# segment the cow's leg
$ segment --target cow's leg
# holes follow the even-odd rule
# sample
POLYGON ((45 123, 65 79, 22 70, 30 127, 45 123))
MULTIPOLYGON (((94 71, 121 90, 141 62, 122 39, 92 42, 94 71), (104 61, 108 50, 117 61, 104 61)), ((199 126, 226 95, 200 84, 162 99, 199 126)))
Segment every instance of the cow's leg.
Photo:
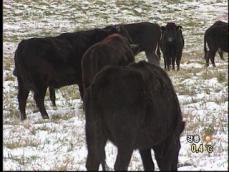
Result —
POLYGON ((167 143, 168 147, 167 146, 167 151, 165 156, 165 160, 171 162, 170 164, 169 162, 170 168, 173 171, 177 171, 178 159, 180 148, 180 141, 179 137, 177 138, 174 137, 170 139, 167 143))
POLYGON ((81 99, 82 101, 84 96, 84 91, 83 84, 79 83, 78 85, 81 99))
POLYGON ((169 57, 166 58, 167 64, 167 69, 169 72, 171 63, 171 58, 169 57))
POLYGON ((170 165, 171 167, 170 162, 165 162, 167 161, 165 157, 165 152, 166 150, 167 152, 166 147, 163 142, 162 144, 154 146, 153 149, 155 153, 155 158, 157 162, 158 166, 160 170, 160 171, 167 170, 165 171, 171 170, 170 167, 170 165))
MULTIPOLYGON (((99 156, 98 157, 98 152, 95 150, 88 148, 88 153, 86 163, 86 167, 88 171, 98 171, 100 163, 99 156)), ((92 147, 94 145, 89 145, 90 144, 92 143, 90 143, 89 142, 88 146, 92 147)))
POLYGON ((167 67, 167 61, 165 56, 163 56, 164 58, 164 68, 166 71, 167 67))
POLYGON ((107 171, 112 170, 110 168, 107 164, 105 160, 107 158, 105 158, 103 162, 102 160, 102 167, 103 171, 107 171))
POLYGON ((205 55, 206 65, 204 66, 208 67, 209 65, 209 51, 207 51, 206 53, 205 51, 205 55))
POLYGON ((49 87, 50 97, 52 104, 52 105, 56 107, 55 98, 56 100, 55 93, 55 89, 51 87, 49 87))
POLYGON ((89 120, 90 119, 86 120, 86 140, 88 152, 87 157, 86 163, 86 167, 88 171, 98 171, 100 163, 98 147, 99 143, 98 134, 100 134, 100 132, 97 125, 98 125, 98 121, 96 124, 94 120, 89 120), (99 131, 99 133, 96 132, 99 131))
POLYGON ((175 70, 175 57, 172 57, 172 69, 175 70))
POLYGON ((87 170, 96 170, 96 172, 99 168, 100 163, 101 164, 103 170, 108 170, 107 167, 108 167, 105 160, 105 147, 107 140, 107 139, 105 136, 101 127, 101 122, 100 120, 98 121, 86 121, 86 137, 88 152, 86 166, 87 170))
POLYGON ((26 89, 24 84, 22 80, 20 80, 22 79, 18 77, 18 97, 17 95, 19 104, 20 116, 21 120, 25 120, 26 118, 26 111, 25 113, 26 102, 29 94, 29 90, 26 89))
POLYGON ((181 70, 180 69, 180 59, 178 58, 176 59, 177 71, 181 70))
POLYGON ((44 87, 40 87, 40 88, 35 90, 34 93, 34 98, 36 102, 38 108, 41 114, 43 119, 48 119, 49 117, 46 111, 44 104, 44 100, 47 87, 43 86, 44 87))
POLYGON ((210 59, 213 66, 214 68, 216 66, 214 61, 216 53, 216 50, 212 50, 214 51, 210 51, 209 54, 209 59, 210 59))
POLYGON ((146 171, 154 171, 154 165, 151 154, 151 149, 145 149, 143 150, 139 150, 140 152, 141 157, 143 164, 145 172, 146 171))
POLYGON ((218 49, 218 51, 219 55, 222 60, 225 60, 223 56, 223 51, 220 49, 218 49))
POLYGON ((118 153, 116 158, 115 165, 114 167, 115 171, 127 171, 128 167, 133 151, 133 149, 129 146, 130 144, 129 145, 123 144, 124 145, 119 145, 118 148, 118 153))
POLYGON ((177 71, 181 70, 180 69, 180 63, 182 55, 182 53, 180 53, 177 57, 176 59, 177 71))
POLYGON ((154 152, 156 161, 157 161, 158 166, 160 170, 165 169, 165 164, 164 166, 165 162, 164 155, 163 155, 165 150, 165 146, 164 144, 166 143, 161 143, 161 144, 154 146, 153 147, 154 152))
POLYGON ((214 67, 216 67, 214 60, 214 57, 213 57, 210 59, 213 66, 214 67))
POLYGON ((161 54, 160 49, 161 48, 157 47, 157 55, 160 60, 161 58, 161 54))
POLYGON ((99 138, 101 139, 99 146, 100 161, 100 163, 102 166, 103 171, 105 171, 109 170, 109 168, 107 164, 106 165, 105 157, 106 159, 105 151, 105 147, 107 139, 104 138, 106 137, 99 138))
POLYGON ((173 170, 177 171, 178 156, 179 154, 180 147, 180 143, 179 138, 175 139, 175 137, 170 137, 158 145, 157 145, 153 147, 155 154, 155 158, 158 164, 160 171, 164 171, 173 170))
MULTIPOLYGON (((88 153, 86 165, 87 170, 96 170, 96 172, 99 168, 100 163, 102 166, 103 171, 107 171, 109 168, 107 164, 106 165, 105 156, 105 146, 106 142, 105 139, 101 140, 98 138, 100 140, 94 140, 92 137, 90 141, 89 143, 88 141, 88 153)), ((93 137, 95 136, 91 136, 93 137)))

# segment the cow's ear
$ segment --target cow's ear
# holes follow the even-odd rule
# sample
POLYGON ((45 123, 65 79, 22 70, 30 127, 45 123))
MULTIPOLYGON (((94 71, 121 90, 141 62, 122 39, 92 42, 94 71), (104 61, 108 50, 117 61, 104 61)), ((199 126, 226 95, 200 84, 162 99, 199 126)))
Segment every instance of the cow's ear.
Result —
POLYGON ((121 32, 122 29, 121 26, 115 26, 115 29, 118 31, 116 32, 121 32))
POLYGON ((162 32, 166 31, 165 30, 165 26, 162 26, 160 27, 162 32))
POLYGON ((104 29, 108 32, 112 32, 110 33, 117 32, 117 30, 116 26, 112 25, 110 26, 108 26, 104 29))
POLYGON ((177 30, 181 30, 182 28, 183 27, 179 25, 178 27, 177 25, 177 30))

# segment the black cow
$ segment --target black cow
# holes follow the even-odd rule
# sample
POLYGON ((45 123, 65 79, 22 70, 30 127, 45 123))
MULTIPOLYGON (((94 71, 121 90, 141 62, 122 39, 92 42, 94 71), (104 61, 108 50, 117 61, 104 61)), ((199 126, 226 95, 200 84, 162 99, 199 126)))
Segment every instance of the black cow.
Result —
POLYGON ((121 24, 109 26, 106 28, 113 27, 122 28, 123 35, 125 35, 130 40, 131 44, 135 44, 137 46, 133 48, 132 49, 136 56, 139 52, 144 51, 149 62, 150 63, 154 64, 159 65, 160 59, 160 54, 159 43, 161 35, 160 27, 159 25, 155 23, 145 22, 140 22, 142 23, 121 24))
POLYGON ((184 39, 182 33, 182 26, 178 26, 174 23, 170 22, 165 26, 163 26, 161 27, 162 33, 162 37, 160 43, 160 47, 162 51, 164 59, 164 65, 165 69, 170 70, 170 66, 172 62, 172 69, 175 70, 175 60, 177 65, 177 70, 181 69, 180 68, 180 63, 182 55, 182 53, 184 45, 184 39))
POLYGON ((84 97, 86 121, 86 139, 88 151, 86 166, 87 170, 98 170, 99 165, 105 161, 105 147, 107 140, 111 141, 118 147, 118 153, 114 168, 117 170, 127 170, 132 153, 134 149, 139 149, 145 170, 154 170, 154 164, 151 155, 151 148, 154 149, 156 159, 160 170, 177 170, 178 156, 180 148, 180 142, 179 137, 184 128, 185 122, 183 122, 179 102, 170 79, 166 73, 158 66, 143 61, 131 64, 127 66, 109 66, 104 68, 95 76, 93 81, 86 91, 84 97))
MULTIPOLYGON (((123 24, 111 25, 104 28, 110 30, 115 28, 120 33, 127 38, 133 52, 135 56, 136 55, 141 52, 144 51, 149 62, 153 64, 159 65, 160 61, 160 52, 159 43, 161 35, 160 27, 159 25, 155 23, 146 22, 143 22, 139 23, 123 24)), ((49 89, 50 93, 50 99, 51 99, 54 106, 55 106, 55 93, 54 89, 51 88, 49 89)))
POLYGON ((83 89, 85 90, 90 84, 97 72, 99 72, 104 66, 109 65, 118 65, 122 66, 127 65, 132 62, 134 62, 134 56, 128 41, 127 39, 119 34, 115 33, 107 37, 103 40, 95 44, 88 49, 85 53, 82 59, 81 63, 82 73, 83 89))
MULTIPOLYGON (((120 33, 127 38, 129 42, 132 46, 131 46, 133 51, 135 55, 142 51, 145 51, 146 55, 147 58, 149 62, 159 65, 160 58, 159 57, 160 52, 159 48, 158 43, 159 42, 161 33, 160 32, 160 27, 158 24, 154 24, 147 22, 141 22, 143 23, 122 24, 116 25, 112 25, 105 28, 103 29, 108 30, 112 30, 116 29, 116 31, 120 33)), ((55 101, 55 88, 51 86, 49 86, 50 95, 50 99, 51 99, 53 105, 56 106, 55 101)), ((84 46, 82 47, 83 51, 79 52, 79 57, 80 55, 82 56, 84 50, 85 51, 85 47, 84 46)), ((66 83, 66 85, 69 85, 77 83, 75 82, 68 82, 70 83, 66 83)), ((78 84, 81 91, 82 89, 82 84, 78 84)), ((17 74, 16 69, 15 67, 14 73, 17 74)), ((76 78, 77 82, 81 82, 77 79, 76 78)), ((88 46, 86 49, 89 48, 88 46)), ((80 49, 77 50, 80 51, 80 49)))
POLYGON ((228 52, 228 32, 229 26, 228 28, 228 23, 220 21, 216 21, 213 25, 206 30, 204 36, 204 49, 205 55, 204 57, 206 61, 206 65, 208 68, 209 64, 209 59, 210 59, 213 66, 215 67, 215 63, 214 61, 217 50, 222 60, 223 58, 223 52, 228 52))
POLYGON ((20 42, 15 53, 15 67, 14 74, 16 74, 18 82, 18 93, 19 109, 21 114, 21 118, 23 121, 26 117, 25 109, 26 103, 27 98, 30 90, 34 91, 34 98, 43 118, 49 118, 44 105, 44 99, 46 90, 49 86, 51 99, 55 99, 51 96, 55 95, 54 88, 59 88, 63 86, 74 84, 78 84, 81 93, 82 88, 82 84, 81 61, 83 55, 90 46, 102 40, 110 34, 119 32, 114 28, 109 29, 94 29, 87 31, 81 31, 73 33, 64 33, 56 37, 36 38, 27 39, 20 42))

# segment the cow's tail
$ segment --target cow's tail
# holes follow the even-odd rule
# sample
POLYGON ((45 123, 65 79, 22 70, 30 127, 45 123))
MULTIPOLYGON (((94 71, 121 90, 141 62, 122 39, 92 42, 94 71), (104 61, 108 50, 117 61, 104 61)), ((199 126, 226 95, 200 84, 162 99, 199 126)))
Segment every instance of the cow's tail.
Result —
POLYGON ((13 71, 13 75, 17 77, 18 76, 17 72, 18 74, 17 70, 17 66, 16 68, 18 62, 19 54, 20 49, 19 51, 20 48, 18 47, 22 47, 19 45, 21 44, 20 42, 15 52, 14 57, 15 66, 13 71))
POLYGON ((157 43, 156 52, 157 55, 160 61, 161 58, 160 47, 160 39, 157 43))
MULTIPOLYGON (((86 139, 88 150, 88 155, 89 157, 91 153, 96 151, 95 155, 97 160, 99 160, 101 165, 102 165, 103 170, 106 170, 108 167, 106 163, 106 157, 100 149, 97 148, 100 146, 101 137, 103 137, 103 132, 101 128, 102 125, 100 116, 98 116, 102 114, 99 114, 98 109, 96 109, 96 101, 94 93, 94 85, 92 84, 87 88, 86 88, 84 96, 84 104, 86 123, 86 139)), ((87 165, 89 164, 85 164, 88 169, 87 165)))
POLYGON ((26 71, 24 63, 23 53, 25 46, 25 42, 26 44, 25 40, 22 40, 19 44, 15 52, 14 60, 15 62, 15 67, 13 72, 13 76, 14 75, 21 78, 24 81, 28 80, 29 76, 29 73, 30 72, 26 71))
POLYGON ((160 47, 160 43, 162 38, 162 33, 160 29, 160 36, 158 38, 156 47, 155 52, 155 54, 157 55, 159 62, 161 59, 160 47))
POLYGON ((207 49, 207 47, 206 35, 206 33, 204 36, 204 52, 205 56, 208 50, 207 49))
POLYGON ((16 66, 13 71, 13 75, 16 76, 17 76, 17 73, 16 66))

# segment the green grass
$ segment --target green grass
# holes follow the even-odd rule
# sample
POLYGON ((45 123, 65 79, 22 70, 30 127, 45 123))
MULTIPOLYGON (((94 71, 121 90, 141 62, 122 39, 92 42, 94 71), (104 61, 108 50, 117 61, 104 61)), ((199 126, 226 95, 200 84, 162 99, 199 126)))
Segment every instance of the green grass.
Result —
POLYGON ((209 67, 209 69, 205 69, 203 72, 202 77, 204 80, 215 78, 217 78, 218 82, 220 83, 224 83, 228 82, 227 78, 226 73, 225 71, 219 71, 219 69, 217 68, 210 69, 209 67))
POLYGON ((15 156, 10 156, 6 158, 3 159, 5 159, 14 160, 12 161, 17 161, 20 165, 24 166, 24 165, 32 162, 33 161, 37 160, 39 157, 35 155, 29 156, 31 157, 25 157, 24 155, 19 157, 15 156))
MULTIPOLYGON (((203 130, 205 134, 210 135, 214 134, 215 132, 215 130, 213 124, 209 124, 208 126, 205 126, 204 130, 203 130)), ((214 122, 213 121, 213 123, 214 123, 214 122)))
POLYGON ((73 114, 75 113, 68 113, 64 114, 60 115, 62 114, 53 115, 51 118, 52 123, 53 122, 57 122, 61 120, 68 120, 76 115, 73 114))
POLYGON ((220 83, 225 82, 227 81, 226 74, 227 73, 221 72, 217 72, 217 76, 216 74, 217 79, 220 83))
MULTIPOLYGON (((77 85, 72 85, 64 87, 63 87, 60 89, 59 90, 62 96, 66 98, 67 99, 71 98, 72 99, 80 99, 79 89, 77 85)), ((65 102, 68 103, 68 101, 65 102)))
POLYGON ((10 142, 8 141, 3 143, 3 147, 4 146, 10 149, 14 149, 24 147, 30 146, 33 147, 37 147, 41 144, 37 141, 33 140, 19 140, 14 142, 10 142))
POLYGON ((178 87, 180 88, 176 89, 178 94, 179 93, 181 95, 190 95, 191 96, 196 94, 194 93, 196 93, 194 88, 190 87, 178 87))

